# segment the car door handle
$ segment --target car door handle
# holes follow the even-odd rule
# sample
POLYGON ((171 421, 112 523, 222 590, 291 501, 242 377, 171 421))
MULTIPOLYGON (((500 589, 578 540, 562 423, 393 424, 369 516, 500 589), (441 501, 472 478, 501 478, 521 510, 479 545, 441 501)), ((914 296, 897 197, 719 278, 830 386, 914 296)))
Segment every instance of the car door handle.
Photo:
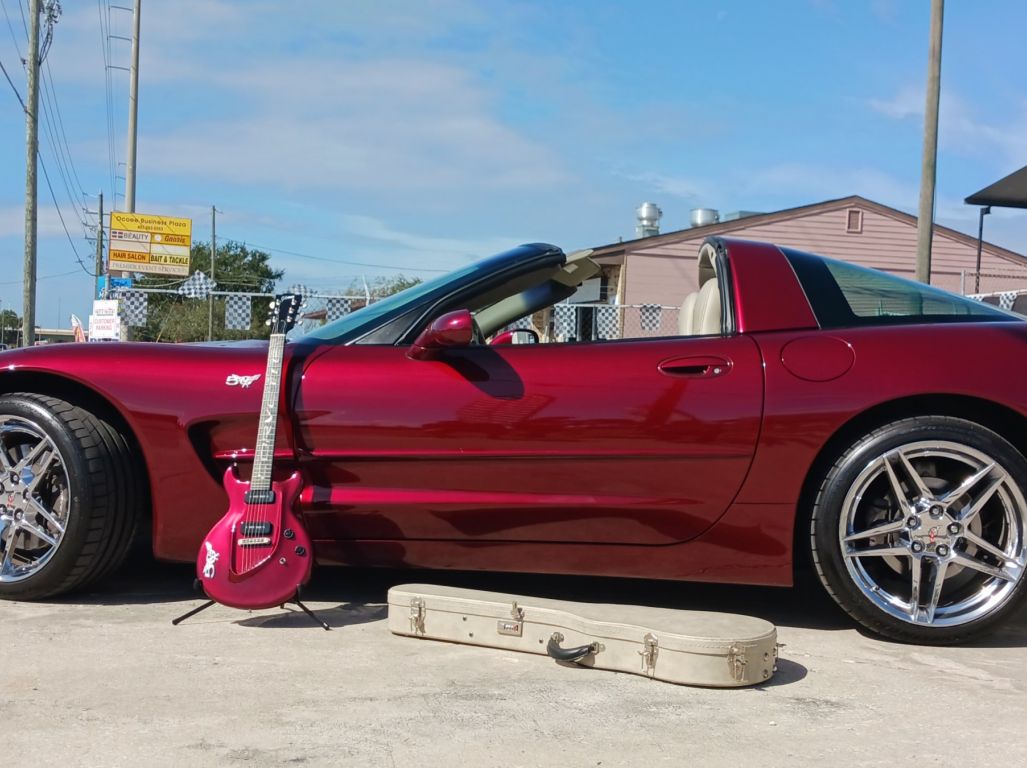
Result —
POLYGON ((683 377, 704 378, 710 378, 724 375, 730 371, 732 364, 730 360, 714 356, 690 356, 673 358, 662 361, 657 366, 659 371, 666 375, 683 377))

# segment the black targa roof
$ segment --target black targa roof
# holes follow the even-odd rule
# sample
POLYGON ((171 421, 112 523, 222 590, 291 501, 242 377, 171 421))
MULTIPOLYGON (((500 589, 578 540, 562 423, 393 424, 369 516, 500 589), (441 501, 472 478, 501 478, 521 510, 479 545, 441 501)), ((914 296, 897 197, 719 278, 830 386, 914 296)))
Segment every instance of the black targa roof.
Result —
POLYGON ((988 186, 965 199, 965 203, 971 205, 990 206, 1027 209, 1027 166, 1020 169, 988 186))

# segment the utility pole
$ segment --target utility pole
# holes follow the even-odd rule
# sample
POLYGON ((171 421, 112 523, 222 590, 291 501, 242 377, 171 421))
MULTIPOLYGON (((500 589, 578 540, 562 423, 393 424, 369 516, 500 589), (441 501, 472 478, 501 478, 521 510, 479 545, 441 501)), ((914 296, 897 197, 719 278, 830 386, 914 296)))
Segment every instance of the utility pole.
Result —
MULTIPOLYGON (((213 281, 215 277, 216 234, 216 207, 211 205, 211 227, 212 225, 211 237, 210 279, 213 281)), ((212 341, 213 331, 213 312, 214 296, 212 290, 209 296, 208 331, 208 341, 212 341)))
POLYGON ((924 124, 924 133, 921 182, 918 217, 917 238, 916 279, 922 282, 930 283, 937 153, 940 92, 940 81, 944 0, 932 0, 931 9, 929 57, 924 124))
POLYGON ((138 97, 138 76, 141 0, 134 0, 133 19, 133 27, 130 70, 130 91, 129 98, 125 196, 125 207, 127 212, 134 213, 136 198, 136 153, 138 97))
POLYGON ((38 121, 39 32, 40 28, 40 0, 29 0, 29 42, 27 54, 26 155, 24 283, 22 337, 25 346, 33 346, 35 341, 35 303, 37 267, 37 193, 38 121))
MULTIPOLYGON (((104 225, 103 219, 104 211, 103 191, 101 190, 99 194, 98 215, 98 223, 96 235, 96 250, 95 273, 96 275, 94 299, 101 298, 101 293, 100 282, 104 274, 103 263, 104 225)), ((105 289, 110 286, 105 286, 105 289)))

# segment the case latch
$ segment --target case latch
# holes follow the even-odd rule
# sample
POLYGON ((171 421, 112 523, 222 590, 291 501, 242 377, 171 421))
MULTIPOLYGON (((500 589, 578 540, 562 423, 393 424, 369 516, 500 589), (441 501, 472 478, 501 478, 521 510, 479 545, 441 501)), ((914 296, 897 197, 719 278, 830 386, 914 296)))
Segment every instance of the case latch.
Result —
POLYGON ((410 603, 410 620, 411 632, 417 635, 425 635, 425 615, 426 611, 424 598, 419 597, 413 597, 410 603))
POLYGON ((658 638, 652 633, 647 633, 643 638, 643 649, 637 652, 641 657, 642 671, 652 677, 655 671, 656 660, 659 652, 658 645, 658 638))
POLYGON ((745 650, 741 648, 736 644, 732 644, 729 649, 727 659, 730 671, 734 680, 738 682, 744 681, 745 675, 745 668, 747 664, 745 650))

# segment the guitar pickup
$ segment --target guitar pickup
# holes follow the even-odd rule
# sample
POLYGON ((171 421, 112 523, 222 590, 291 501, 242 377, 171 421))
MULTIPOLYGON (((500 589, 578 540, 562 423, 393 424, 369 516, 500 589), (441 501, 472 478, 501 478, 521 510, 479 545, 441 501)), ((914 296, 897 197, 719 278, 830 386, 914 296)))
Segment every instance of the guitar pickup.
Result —
POLYGON ((271 489, 265 490, 249 490, 244 495, 244 503, 252 505, 266 505, 273 504, 276 498, 275 491, 271 489))
POLYGON ((255 536, 253 537, 240 538, 237 542, 238 546, 243 547, 270 546, 272 542, 271 537, 265 536, 255 536))
POLYGON ((243 522, 240 526, 240 533, 244 536, 271 536, 273 529, 272 523, 268 521, 260 522, 243 522))

